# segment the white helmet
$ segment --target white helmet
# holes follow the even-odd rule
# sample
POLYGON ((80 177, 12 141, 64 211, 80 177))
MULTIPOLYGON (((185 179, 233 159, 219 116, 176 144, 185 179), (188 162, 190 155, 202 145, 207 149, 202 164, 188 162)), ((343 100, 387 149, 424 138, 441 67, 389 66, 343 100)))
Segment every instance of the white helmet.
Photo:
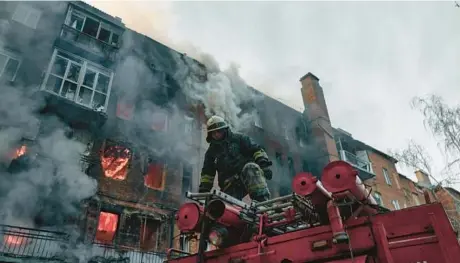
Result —
POLYGON ((228 125, 222 117, 217 116, 213 116, 207 120, 207 131, 208 133, 213 131, 223 129, 228 128, 228 125))

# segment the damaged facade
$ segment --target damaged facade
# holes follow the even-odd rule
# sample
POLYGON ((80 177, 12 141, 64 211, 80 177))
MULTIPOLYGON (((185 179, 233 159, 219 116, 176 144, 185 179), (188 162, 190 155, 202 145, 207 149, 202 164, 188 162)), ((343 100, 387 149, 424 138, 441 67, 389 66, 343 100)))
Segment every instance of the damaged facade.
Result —
MULTIPOLYGON (((1 90, 27 98, 23 102, 33 104, 27 111, 28 119, 11 117, 11 122, 3 122, 1 132, 13 126, 18 128, 17 138, 7 145, 8 150, 3 151, 1 176, 30 179, 33 167, 50 167, 44 178, 54 178, 61 169, 66 179, 65 184, 59 180, 49 184, 54 190, 38 197, 35 206, 43 208, 23 213, 23 207, 11 205, 11 214, 0 217, 2 226, 0 256, 55 260, 65 251, 75 251, 77 247, 84 246, 77 257, 114 256, 120 253, 131 258, 131 262, 161 262, 165 249, 172 246, 185 250, 194 249, 187 239, 179 236, 174 226, 174 213, 184 199, 184 192, 197 189, 202 162, 206 148, 204 125, 209 114, 210 103, 191 98, 186 89, 209 81, 204 65, 149 38, 125 27, 122 21, 84 3, 78 2, 0 2, 1 31, 0 66, 1 90), (67 144, 74 143, 83 146, 80 154, 71 155, 67 144), (48 147, 62 147, 50 155, 42 146, 43 138, 51 138, 46 141, 48 147), (31 245, 48 241, 54 244, 38 251, 31 245), (78 177, 69 176, 67 164, 74 169, 78 163, 78 177), (57 130, 61 131, 58 143, 53 136, 57 130), (66 190, 75 194, 67 201, 66 190)), ((274 162, 274 179, 269 184, 274 196, 290 193, 290 183, 295 174, 312 166, 304 156, 312 148, 307 146, 309 133, 304 115, 273 99, 249 87, 242 90, 263 99, 241 102, 238 106, 244 112, 257 112, 256 116, 243 130, 259 140, 274 162)), ((4 203, 11 199, 6 193, 0 200, 4 203)))

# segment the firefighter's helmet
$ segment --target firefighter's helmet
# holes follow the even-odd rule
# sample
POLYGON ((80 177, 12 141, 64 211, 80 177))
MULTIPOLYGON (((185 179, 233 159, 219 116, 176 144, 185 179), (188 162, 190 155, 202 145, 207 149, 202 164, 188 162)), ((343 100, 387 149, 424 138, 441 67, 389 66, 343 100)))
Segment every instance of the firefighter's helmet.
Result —
POLYGON ((226 122, 222 117, 217 116, 213 116, 207 120, 207 131, 208 133, 214 131, 223 129, 228 128, 228 124, 226 122))

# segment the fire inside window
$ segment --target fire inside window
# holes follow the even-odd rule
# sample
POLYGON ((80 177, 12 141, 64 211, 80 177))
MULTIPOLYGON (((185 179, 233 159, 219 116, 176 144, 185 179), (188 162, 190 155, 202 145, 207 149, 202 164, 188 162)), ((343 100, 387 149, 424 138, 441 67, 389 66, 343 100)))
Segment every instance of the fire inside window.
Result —
POLYGON ((116 145, 105 145, 103 152, 101 156, 101 165, 105 176, 111 178, 115 180, 125 180, 128 172, 129 162, 131 159, 131 151, 127 148, 122 146, 116 145))
POLYGON ((164 164, 149 162, 147 169, 146 175, 144 177, 144 183, 147 187, 158 190, 163 190, 165 186, 166 168, 164 164))
POLYGON ((116 214, 111 213, 107 212, 100 212, 100 213, 97 230, 96 235, 96 240, 102 243, 110 243, 113 241, 116 231, 118 224, 118 220, 119 216, 116 214))

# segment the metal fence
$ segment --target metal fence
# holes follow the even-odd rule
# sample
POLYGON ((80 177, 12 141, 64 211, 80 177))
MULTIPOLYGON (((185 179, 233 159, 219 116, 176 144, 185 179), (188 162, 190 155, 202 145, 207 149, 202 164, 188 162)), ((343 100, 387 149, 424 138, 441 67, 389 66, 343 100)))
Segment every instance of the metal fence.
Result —
POLYGON ((71 246, 69 240, 69 236, 64 233, 52 231, 35 229, 6 225, 0 225, 0 258, 27 259, 37 261, 47 261, 76 262, 81 262, 104 263, 162 263, 166 258, 166 254, 158 252, 146 252, 136 248, 122 249, 116 246, 101 244, 96 244, 76 246, 71 246))
POLYGON ((0 255, 8 257, 20 258, 49 259, 53 259, 62 249, 68 241, 68 237, 66 234, 57 232, 27 228, 5 225, 0 225, 0 255))

